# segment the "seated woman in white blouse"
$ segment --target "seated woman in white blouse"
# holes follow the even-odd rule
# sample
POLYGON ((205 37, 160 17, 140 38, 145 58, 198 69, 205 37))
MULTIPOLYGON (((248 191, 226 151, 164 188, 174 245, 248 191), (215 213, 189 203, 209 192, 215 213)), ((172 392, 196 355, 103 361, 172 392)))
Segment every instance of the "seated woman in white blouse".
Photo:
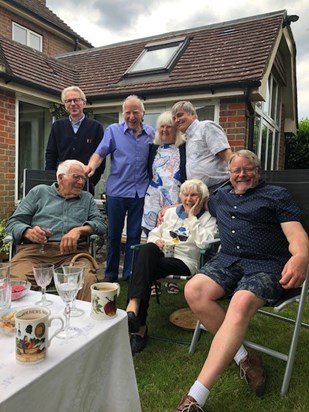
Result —
POLYGON ((180 192, 181 205, 170 207, 166 212, 162 223, 150 232, 146 244, 141 247, 134 268, 129 289, 127 310, 128 316, 129 330, 131 334, 131 348, 133 354, 141 351, 146 347, 148 331, 146 323, 151 287, 154 281, 171 274, 183 276, 189 276, 195 274, 199 268, 200 250, 206 247, 206 242, 214 238, 217 230, 216 221, 205 208, 209 194, 207 186, 200 180, 193 179, 185 182, 181 185, 180 192), (175 244, 173 257, 165 257, 164 252, 164 246, 175 244))

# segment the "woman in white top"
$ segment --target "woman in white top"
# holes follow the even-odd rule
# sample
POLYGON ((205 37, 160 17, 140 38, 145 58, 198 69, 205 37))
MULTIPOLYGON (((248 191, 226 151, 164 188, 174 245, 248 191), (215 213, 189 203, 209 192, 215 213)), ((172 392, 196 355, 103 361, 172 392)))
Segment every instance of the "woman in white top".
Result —
POLYGON ((187 181, 181 185, 180 192, 181 205, 170 207, 164 215, 163 222, 149 233, 147 244, 142 246, 133 269, 128 295, 128 304, 127 309, 129 326, 129 330, 132 334, 131 341, 132 354, 142 351, 145 347, 147 342, 147 328, 146 323, 151 287, 154 281, 170 274, 185 276, 193 275, 199 269, 200 250, 206 247, 206 242, 214 238, 217 230, 216 221, 205 208, 209 195, 207 187, 204 183, 195 179, 187 181), (166 245, 175 245, 173 258, 164 256, 164 249, 166 245))

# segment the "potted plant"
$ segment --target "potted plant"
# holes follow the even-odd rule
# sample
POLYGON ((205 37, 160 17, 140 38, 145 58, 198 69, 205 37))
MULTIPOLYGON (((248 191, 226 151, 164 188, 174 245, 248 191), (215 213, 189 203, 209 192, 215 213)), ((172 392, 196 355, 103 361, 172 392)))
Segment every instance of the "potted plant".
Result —
POLYGON ((4 219, 3 218, 0 222, 0 261, 8 260, 9 258, 9 254, 10 244, 6 242, 4 242, 4 239, 7 235, 5 228, 6 228, 6 220, 4 219))

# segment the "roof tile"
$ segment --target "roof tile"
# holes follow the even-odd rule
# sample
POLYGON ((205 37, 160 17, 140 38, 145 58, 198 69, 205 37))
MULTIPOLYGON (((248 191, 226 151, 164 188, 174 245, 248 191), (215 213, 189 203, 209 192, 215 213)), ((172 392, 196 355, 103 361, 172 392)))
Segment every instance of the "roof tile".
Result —
POLYGON ((201 91, 219 88, 227 84, 236 86, 242 82, 257 82, 261 80, 266 69, 281 29, 285 11, 276 12, 199 28, 163 34, 146 38, 70 53, 54 57, 49 57, 39 52, 6 39, 0 39, 0 47, 2 47, 2 57, 11 70, 13 76, 22 81, 32 82, 42 87, 51 89, 57 94, 65 87, 72 84, 80 85, 88 99, 103 99, 135 93, 140 95, 170 93, 181 90, 197 89, 201 91), (171 72, 164 75, 155 75, 124 79, 123 75, 139 55, 149 41, 153 42, 176 38, 181 35, 190 37, 190 43, 171 72))

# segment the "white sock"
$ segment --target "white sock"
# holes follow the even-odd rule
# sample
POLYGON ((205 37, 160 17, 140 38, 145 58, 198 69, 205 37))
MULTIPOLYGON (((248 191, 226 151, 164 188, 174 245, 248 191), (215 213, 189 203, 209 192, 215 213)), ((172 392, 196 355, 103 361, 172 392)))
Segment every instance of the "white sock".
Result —
POLYGON ((239 365, 240 361, 244 359, 248 354, 248 353, 244 346, 242 344, 241 346, 237 352, 234 357, 234 359, 237 365, 239 365))
POLYGON ((195 382, 190 389, 188 394, 194 398, 200 406, 204 406, 205 403, 209 395, 209 393, 210 391, 202 384, 198 381, 196 380, 195 382))

